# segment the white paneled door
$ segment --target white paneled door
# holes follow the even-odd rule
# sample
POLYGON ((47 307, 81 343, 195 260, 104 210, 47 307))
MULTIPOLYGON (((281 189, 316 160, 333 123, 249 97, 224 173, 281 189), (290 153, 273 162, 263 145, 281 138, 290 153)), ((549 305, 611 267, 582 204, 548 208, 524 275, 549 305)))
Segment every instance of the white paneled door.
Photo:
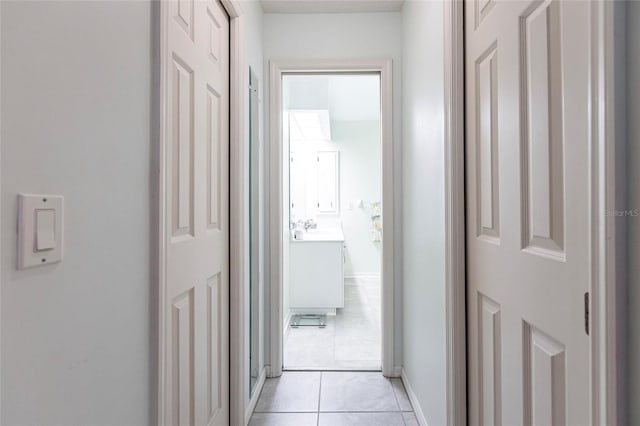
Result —
POLYGON ((468 282, 467 286, 470 425, 590 425, 590 341, 585 322, 585 300, 590 278, 589 199, 589 96, 590 6, 588 1, 540 0, 529 1, 467 0, 466 5, 466 129, 468 282))
POLYGON ((229 420, 229 208, 229 18, 219 1, 170 0, 163 4, 165 64, 163 86, 165 99, 164 158, 166 206, 165 213, 166 286, 164 296, 163 395, 164 423, 168 425, 227 425, 229 420))

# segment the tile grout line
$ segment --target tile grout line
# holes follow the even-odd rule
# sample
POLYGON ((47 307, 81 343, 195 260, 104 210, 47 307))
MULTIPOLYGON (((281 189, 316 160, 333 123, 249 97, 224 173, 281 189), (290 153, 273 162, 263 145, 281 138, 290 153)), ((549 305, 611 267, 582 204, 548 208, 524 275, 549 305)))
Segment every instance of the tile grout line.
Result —
MULTIPOLYGON (((415 413, 412 411, 392 410, 384 411, 385 410, 379 411, 353 410, 347 410, 343 411, 321 411, 321 413, 328 414, 345 414, 349 413, 362 414, 373 414, 396 413, 415 413)), ((316 411, 255 411, 255 413, 262 414, 309 414, 316 413, 316 411)))
MULTIPOLYGON (((398 398, 398 394, 396 393, 396 389, 393 385, 393 379, 391 379, 391 390, 393 390, 393 397, 394 395, 398 404, 398 408, 401 412, 402 418, 402 423, 406 426, 407 426, 407 421, 404 415, 405 411, 402 410, 402 407, 400 407, 400 401, 398 398)), ((402 388, 405 392, 406 393, 407 391, 404 386, 404 383, 402 383, 402 379, 399 379, 400 383, 402 386, 402 388)), ((413 407, 412 405, 410 413, 413 413, 413 407)))
MULTIPOLYGON (((396 413, 400 414, 405 413, 414 413, 411 411, 402 411, 390 410, 384 411, 386 410, 378 411, 356 410, 330 411, 321 411, 321 413, 326 414, 379 414, 396 413)), ((282 412, 285 413, 296 413, 294 412, 282 412)), ((311 412, 306 412, 309 413, 311 412)))
POLYGON ((322 391, 322 381, 323 373, 321 370, 320 372, 319 389, 318 406, 316 422, 316 426, 319 426, 320 414, 321 397, 322 391))
MULTIPOLYGON (((389 379, 393 394, 397 405, 399 410, 402 410, 400 406, 399 400, 396 391, 394 384, 393 379, 389 379)), ((407 426, 404 414, 403 415, 401 411, 401 418, 404 426, 407 426)))
POLYGON ((390 377, 389 382, 391 386, 393 395, 399 410, 401 411, 401 409, 397 393, 396 392, 394 385, 393 378, 391 378, 390 377))
POLYGON ((401 413, 401 418, 404 426, 407 426, 407 424, 404 413, 401 413))
POLYGON ((333 365, 337 365, 336 354, 336 339, 338 323, 338 316, 337 312, 335 317, 334 317, 333 338, 333 365))

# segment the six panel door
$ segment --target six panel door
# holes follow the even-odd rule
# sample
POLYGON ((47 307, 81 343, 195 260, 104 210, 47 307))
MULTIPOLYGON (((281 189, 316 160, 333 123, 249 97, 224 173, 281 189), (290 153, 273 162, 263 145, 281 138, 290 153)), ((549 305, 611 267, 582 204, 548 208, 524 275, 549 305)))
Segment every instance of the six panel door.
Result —
POLYGON ((165 141, 166 239, 165 340, 164 391, 165 423, 173 425, 228 425, 229 416, 229 192, 229 18, 219 1, 171 0, 165 4, 166 46, 166 116, 165 141))
POLYGON ((472 425, 585 425, 590 423, 590 375, 589 360, 590 340, 585 328, 584 302, 590 279, 589 226, 589 94, 590 6, 588 1, 537 0, 532 1, 470 0, 465 3, 467 238, 467 271, 469 420, 472 425))

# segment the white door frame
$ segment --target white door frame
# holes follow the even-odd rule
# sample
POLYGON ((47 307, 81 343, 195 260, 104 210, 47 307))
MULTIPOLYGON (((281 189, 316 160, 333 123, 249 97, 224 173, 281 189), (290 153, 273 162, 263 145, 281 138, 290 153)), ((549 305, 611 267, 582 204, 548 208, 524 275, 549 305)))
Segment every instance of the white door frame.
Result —
MULTIPOLYGON (((1 163, 2 158, 1 154, 2 150, 1 136, 2 122, 2 118, 1 107, 0 110, 0 259, 2 259, 2 239, 1 235, 2 223, 2 203, 1 178, 2 174, 1 163)), ((2 42, 0 37, 0 83, 2 80, 1 78, 2 60, 2 42)), ((0 420, 2 417, 2 405, 1 403, 2 399, 0 394, 0 420)), ((1 273, 0 276, 0 295, 1 293, 1 289, 3 288, 1 282, 1 273)), ((0 350, 2 347, 2 339, 0 333, 0 350)), ((0 24, 2 15, 1 11, 2 7, 0 5, 0 24)), ((1 99, 2 85, 0 84, 0 101, 1 99)), ((1 373, 2 369, 0 368, 0 377, 2 377, 1 373)), ((0 308, 1 306, 1 295, 0 297, 0 308)), ((0 319, 1 317, 1 307, 0 309, 0 319)), ((1 24, 0 26, 0 35, 1 33, 1 24)), ((1 358, 0 356, 0 365, 1 367, 1 358)), ((1 329, 1 321, 0 323, 0 331, 1 329)))
POLYGON ((282 75, 288 73, 322 73, 371 72, 380 73, 382 176, 382 210, 383 224, 381 285, 382 289, 382 371, 385 376, 398 376, 399 372, 395 369, 394 350, 394 287, 394 213, 393 202, 394 182, 392 118, 392 61, 388 59, 361 60, 353 59, 328 59, 324 60, 302 59, 270 60, 270 223, 271 247, 270 332, 270 360, 269 377, 276 377, 281 375, 283 367, 283 316, 282 312, 283 296, 282 270, 283 258, 282 194, 283 190, 282 157, 283 153, 282 134, 282 75))
POLYGON ((619 346, 625 343, 619 339, 618 333, 621 327, 617 318, 619 298, 625 284, 622 280, 625 274, 620 269, 626 262, 617 263, 617 256, 625 256, 625 247, 616 238, 616 217, 608 213, 619 209, 626 200, 616 199, 616 184, 619 179, 616 158, 624 148, 616 124, 616 110, 620 107, 616 91, 617 81, 617 65, 625 66, 615 54, 616 48, 623 34, 615 35, 616 15, 624 5, 606 0, 598 0, 591 3, 592 38, 591 43, 591 119, 590 164, 591 170, 590 195, 591 209, 590 213, 592 266, 590 287, 591 297, 590 322, 591 336, 592 406, 592 424, 617 424, 626 420, 621 417, 619 398, 625 398, 624 394, 618 394, 618 382, 624 383, 623 375, 627 373, 616 367, 624 354, 619 346))
MULTIPOLYGON (((242 195, 245 182, 243 170, 243 159, 246 153, 244 141, 245 96, 244 13, 240 0, 220 0, 230 19, 230 134, 229 168, 230 178, 230 278, 229 282, 230 348, 230 424, 235 425, 245 424, 244 403, 245 399, 244 360, 247 356, 244 340, 246 334, 244 316, 245 311, 244 270, 245 229, 240 217, 246 206, 242 195)), ((168 320, 165 315, 166 289, 166 213, 167 204, 165 183, 168 171, 165 166, 167 145, 165 130, 167 103, 165 88, 167 78, 166 65, 170 59, 167 55, 167 30, 166 26, 167 0, 162 0, 152 14, 158 20, 157 35, 159 39, 159 60, 154 63, 159 99, 159 107, 156 111, 159 116, 158 123, 152 122, 159 144, 154 150, 153 166, 157 172, 153 190, 157 195, 156 209, 153 221, 157 231, 152 246, 158 255, 152 261, 153 281, 158 283, 152 290, 152 324, 158 323, 152 331, 154 376, 151 383, 157 393, 151 411, 151 424, 166 424, 165 414, 164 375, 165 367, 164 338, 168 320)))
POLYGON ((446 425, 467 425, 467 405, 466 320, 465 246, 465 209, 464 100, 464 22, 463 15, 464 3, 460 1, 444 1, 444 75, 445 197, 445 264, 446 362, 446 425))
POLYGON ((245 140, 245 99, 248 93, 244 83, 248 80, 248 67, 245 67, 244 42, 244 12, 240 0, 221 0, 230 18, 230 88, 230 121, 229 178, 230 186, 229 209, 230 240, 229 297, 229 348, 230 352, 229 363, 229 425, 246 425, 248 421, 245 417, 246 392, 248 376, 245 361, 249 357, 245 343, 247 328, 245 324, 245 270, 244 266, 248 260, 245 255, 246 237, 247 232, 243 221, 248 204, 244 198, 246 141, 245 140))
POLYGON ((245 361, 249 356, 245 341, 247 326, 245 319, 245 300, 247 296, 245 290, 245 267, 246 259, 245 252, 247 231, 242 219, 248 206, 244 197, 245 179, 244 159, 247 154, 245 136, 245 100, 248 95, 248 66, 245 66, 245 21, 244 12, 240 0, 221 0, 230 18, 230 189, 230 310, 230 425, 246 425, 248 421, 245 416, 245 397, 247 390, 248 371, 245 372, 245 361))
MULTIPOLYGON (((617 317, 619 299, 624 287, 624 262, 617 263, 617 256, 625 256, 624 243, 616 239, 616 216, 608 213, 623 208, 625 200, 616 197, 617 173, 616 157, 624 149, 616 123, 616 110, 625 106, 620 105, 616 95, 616 66, 624 66, 615 55, 616 47, 624 35, 615 33, 616 17, 623 5, 606 0, 594 0, 591 4, 591 80, 590 95, 591 129, 590 152, 590 210, 591 258, 590 313, 592 396, 591 417, 593 425, 616 424, 626 420, 620 416, 624 395, 620 395, 618 385, 625 373, 618 368, 623 352, 618 334, 621 326, 617 317)), ((463 42, 462 1, 445 2, 445 133, 446 137, 447 221, 447 357, 449 366, 454 365, 459 368, 447 368, 448 424, 466 424, 466 385, 464 327, 464 215, 460 216, 460 211, 464 211, 464 203, 459 204, 464 187, 463 130, 464 98, 462 80, 464 76, 463 59, 463 42)))

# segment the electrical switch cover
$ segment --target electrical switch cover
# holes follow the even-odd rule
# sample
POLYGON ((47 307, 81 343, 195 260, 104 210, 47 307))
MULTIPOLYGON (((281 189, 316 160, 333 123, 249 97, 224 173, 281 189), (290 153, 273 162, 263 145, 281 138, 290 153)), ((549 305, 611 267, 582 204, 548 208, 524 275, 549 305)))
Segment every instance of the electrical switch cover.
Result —
POLYGON ((62 260, 63 250, 63 197, 56 195, 42 195, 18 194, 18 201, 19 210, 18 219, 18 269, 22 269, 59 262, 62 260))

